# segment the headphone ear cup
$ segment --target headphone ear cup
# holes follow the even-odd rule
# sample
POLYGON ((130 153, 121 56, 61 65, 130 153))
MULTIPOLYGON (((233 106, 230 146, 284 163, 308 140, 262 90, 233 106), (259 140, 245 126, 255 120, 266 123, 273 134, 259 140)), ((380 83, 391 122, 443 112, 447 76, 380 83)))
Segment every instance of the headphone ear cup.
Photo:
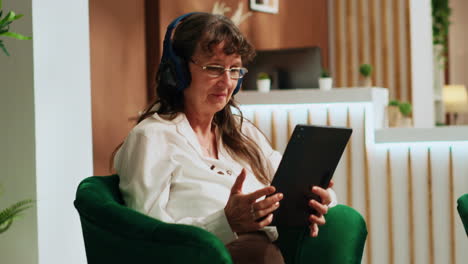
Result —
POLYGON ((160 84, 164 86, 174 87, 174 90, 177 86, 177 82, 175 74, 174 65, 171 63, 167 61, 160 63, 160 69, 159 67, 160 75, 160 84))
POLYGON ((238 82, 234 91, 233 94, 237 94, 235 93, 239 92, 240 89, 242 85, 243 78, 240 78, 239 77, 238 82))
POLYGON ((174 68, 175 75, 177 78, 177 89, 178 91, 182 91, 186 89, 190 84, 191 80, 191 76, 190 71, 188 65, 185 60, 178 56, 176 56, 172 59, 177 62, 175 63, 174 68))

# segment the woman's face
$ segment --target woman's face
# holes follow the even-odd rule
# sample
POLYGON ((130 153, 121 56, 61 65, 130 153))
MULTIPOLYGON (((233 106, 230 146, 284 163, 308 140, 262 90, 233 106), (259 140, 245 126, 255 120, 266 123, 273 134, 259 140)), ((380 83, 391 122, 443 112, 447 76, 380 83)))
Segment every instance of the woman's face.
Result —
POLYGON ((190 111, 199 114, 208 114, 213 115, 224 108, 229 101, 238 82, 238 80, 230 79, 230 71, 225 71, 221 76, 217 77, 210 76, 208 72, 202 69, 203 66, 212 65, 217 65, 226 68, 233 68, 242 66, 241 56, 237 54, 226 55, 223 51, 224 42, 222 42, 214 47, 212 56, 205 54, 198 48, 193 57, 192 58, 193 62, 189 62, 189 68, 191 75, 191 84, 184 91, 184 97, 185 111, 190 111))

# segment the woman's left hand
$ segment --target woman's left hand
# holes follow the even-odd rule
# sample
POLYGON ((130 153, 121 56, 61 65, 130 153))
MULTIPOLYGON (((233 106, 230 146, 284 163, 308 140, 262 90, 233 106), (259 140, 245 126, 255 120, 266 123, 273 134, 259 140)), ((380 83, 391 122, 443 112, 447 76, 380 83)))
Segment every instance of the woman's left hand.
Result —
MULTIPOLYGON (((310 231, 310 237, 318 237, 319 226, 324 225, 326 222, 324 215, 328 212, 328 205, 332 202, 330 194, 327 190, 317 186, 312 187, 312 192, 320 197, 322 202, 319 202, 313 199, 309 200, 309 206, 317 212, 316 214, 312 214, 309 216, 310 226, 309 225, 310 231)), ((330 181, 329 188, 333 187, 333 181, 330 181)))

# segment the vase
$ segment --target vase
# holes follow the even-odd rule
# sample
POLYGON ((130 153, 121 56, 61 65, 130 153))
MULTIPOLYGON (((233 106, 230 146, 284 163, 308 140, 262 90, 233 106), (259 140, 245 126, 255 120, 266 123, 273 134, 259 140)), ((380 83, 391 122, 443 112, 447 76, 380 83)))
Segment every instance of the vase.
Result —
POLYGON ((271 84, 271 80, 269 79, 258 79, 257 82, 257 90, 260 92, 264 93, 268 93, 270 90, 271 84))
POLYGON ((320 90, 325 90, 323 91, 331 90, 332 88, 332 80, 333 82, 332 78, 319 78, 319 86, 320 90))
POLYGON ((399 107, 397 106, 389 106, 387 107, 387 111, 388 121, 389 127, 397 127, 399 123, 402 116, 399 110, 399 107))
POLYGON ((364 77, 359 80, 359 86, 362 87, 371 87, 372 85, 372 79, 369 77, 364 77))

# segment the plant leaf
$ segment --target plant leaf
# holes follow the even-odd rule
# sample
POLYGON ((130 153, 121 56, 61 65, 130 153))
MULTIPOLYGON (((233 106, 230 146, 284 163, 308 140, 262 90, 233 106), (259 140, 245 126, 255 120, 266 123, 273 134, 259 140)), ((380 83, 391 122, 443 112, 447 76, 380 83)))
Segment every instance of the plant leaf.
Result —
POLYGON ((12 32, 7 32, 0 34, 1 35, 8 37, 9 37, 21 40, 27 40, 31 39, 31 37, 25 36, 21 34, 12 32))
POLYGON ((4 53, 8 56, 10 56, 10 55, 7 50, 5 46, 4 45, 2 40, 0 40, 0 49, 2 49, 4 53))
POLYGON ((2 8, 2 0, 0 0, 0 11, 2 8))
POLYGON ((0 22, 0 24, 4 24, 5 22, 12 21, 12 20, 15 16, 15 13, 12 11, 10 11, 0 22))
POLYGON ((11 219, 17 218, 21 212, 31 207, 35 200, 27 199, 18 202, 5 209, 0 212, 0 226, 4 225, 5 223, 11 219))
POLYGON ((21 14, 17 14, 13 19, 13 20, 17 20, 23 17, 25 15, 21 14))
POLYGON ((0 224, 0 234, 8 230, 12 224, 13 223, 13 219, 10 219, 10 220, 3 224, 0 224))

